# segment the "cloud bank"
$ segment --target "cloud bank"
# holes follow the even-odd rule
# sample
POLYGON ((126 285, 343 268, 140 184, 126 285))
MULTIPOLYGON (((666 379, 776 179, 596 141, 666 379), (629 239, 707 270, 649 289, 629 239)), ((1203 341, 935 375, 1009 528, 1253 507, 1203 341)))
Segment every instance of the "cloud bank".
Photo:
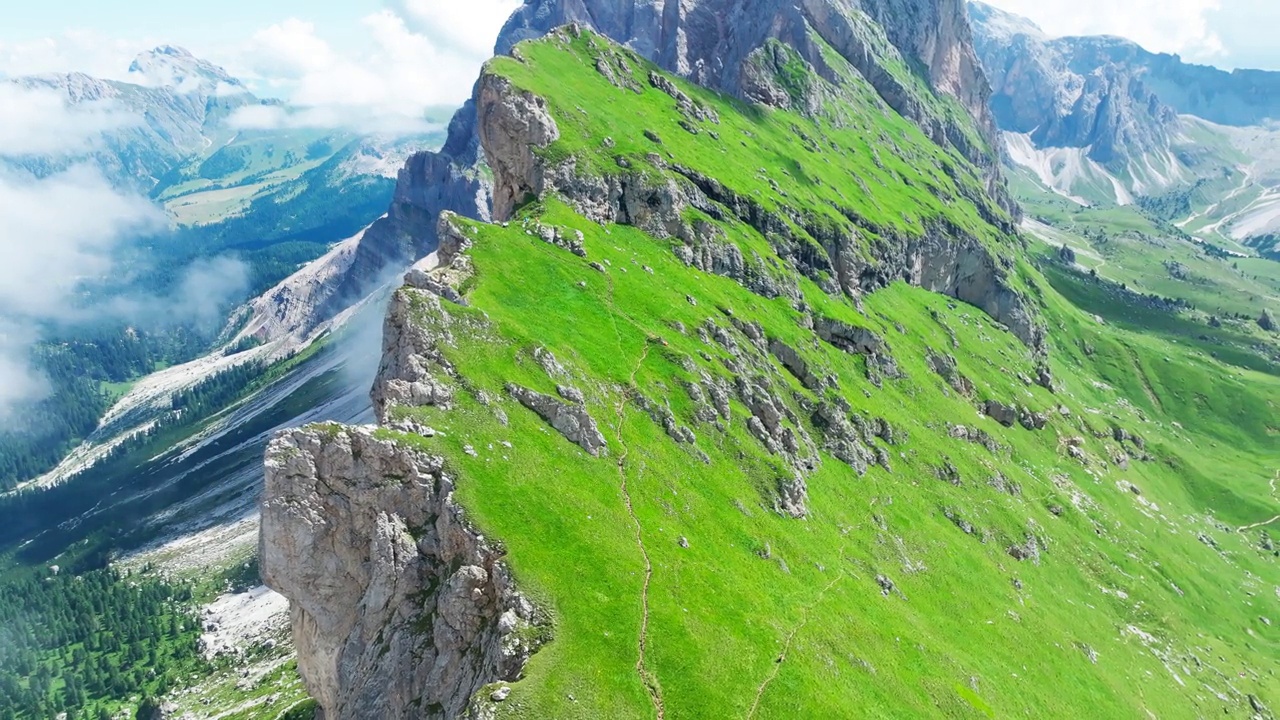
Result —
POLYGON ((82 167, 42 179, 11 172, 0 173, 0 319, 0 418, 16 403, 40 398, 46 387, 28 361, 30 347, 39 337, 40 329, 50 323, 70 321, 76 313, 76 292, 81 281, 101 277, 112 269, 111 253, 125 236, 154 226, 164 218, 145 199, 115 191, 97 171, 82 167))
POLYGON ((452 0, 397 0, 387 9, 363 17, 360 22, 364 44, 339 50, 324 39, 314 24, 293 17, 259 31, 242 48, 236 62, 243 64, 252 83, 262 84, 286 97, 295 108, 244 108, 232 119, 239 127, 249 128, 354 126, 385 132, 422 130, 424 112, 432 106, 461 104, 469 95, 481 64, 491 56, 494 41, 503 22, 520 3, 516 0, 475 0, 463 4, 452 0))
POLYGON ((141 119, 105 100, 81 103, 73 107, 68 104, 66 93, 50 88, 29 88, 13 83, 0 83, 0 156, 49 155, 65 155, 91 150, 103 133, 140 123, 141 119))
POLYGON ((247 270, 237 259, 217 258, 192 264, 167 297, 128 296, 87 304, 82 296, 84 287, 120 273, 116 259, 123 244, 137 237, 164 230, 169 222, 161 210, 143 196, 116 188, 95 168, 82 164, 60 173, 38 178, 5 161, 34 155, 62 161, 99 148, 103 134, 137 120, 107 104, 68 105, 63 94, 47 89, 31 90, 0 82, 0 419, 5 419, 16 404, 39 399, 49 388, 30 363, 30 350, 49 327, 105 321, 152 324, 217 323, 225 301, 242 293, 248 284, 247 270))

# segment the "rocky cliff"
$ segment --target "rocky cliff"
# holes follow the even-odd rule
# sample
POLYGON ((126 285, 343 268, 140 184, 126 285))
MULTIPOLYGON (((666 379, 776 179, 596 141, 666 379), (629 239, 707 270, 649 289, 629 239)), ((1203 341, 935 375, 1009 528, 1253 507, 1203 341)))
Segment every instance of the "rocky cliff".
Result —
MULTIPOLYGON (((799 61, 837 88, 846 83, 850 68, 870 83, 890 107, 919 124, 937 143, 954 146, 984 173, 987 193, 1009 214, 1019 215, 998 171, 996 124, 989 109, 990 89, 980 69, 962 0, 806 0, 798 3, 781 0, 528 0, 506 23, 496 43, 497 55, 510 54, 519 41, 541 37, 558 26, 573 23, 595 30, 665 68, 703 85, 757 103, 817 111, 822 101, 811 93, 790 93, 776 79, 789 63, 799 61), (932 91, 954 98, 969 114, 953 115, 928 98, 932 91), (824 53, 829 46, 839 52, 839 62, 824 53)), ((323 315, 329 316, 437 247, 436 218, 445 209, 476 220, 503 214, 519 197, 495 196, 482 166, 492 163, 481 149, 480 126, 476 122, 477 103, 484 103, 478 91, 452 120, 444 149, 413 156, 401 172, 389 214, 361 239, 350 268, 323 315)))
MULTIPOLYGON (((922 233, 882 226, 847 209, 850 230, 840 230, 801 210, 765 207, 733 182, 722 183, 700 168, 651 158, 657 166, 603 172, 585 156, 562 157, 545 151, 562 136, 548 100, 487 69, 477 83, 475 104, 467 107, 444 151, 416 156, 402 174, 395 208, 360 243, 368 252, 391 252, 371 259, 389 268, 429 249, 438 253, 439 269, 409 273, 408 286, 393 297, 384 330, 383 361, 371 395, 382 430, 317 427, 281 434, 268 451, 261 552, 264 579, 293 601, 293 624, 301 672, 329 718, 458 717, 488 684, 515 679, 535 644, 539 615, 516 590, 497 550, 469 526, 452 498, 449 468, 442 458, 417 451, 396 432, 432 437, 437 431, 405 415, 403 408, 451 409, 466 383, 447 355, 462 339, 485 331, 457 324, 441 303, 465 303, 461 293, 473 271, 467 254, 472 239, 459 223, 465 214, 488 219, 490 187, 494 221, 506 221, 529 199, 559 199, 592 222, 630 226, 676 244, 670 259, 730 278, 765 298, 802 297, 795 278, 765 271, 712 223, 690 221, 698 212, 770 237, 786 266, 800 266, 835 296, 860 297, 899 278, 973 303, 1003 322, 1032 347, 1039 347, 1043 333, 1029 304, 1008 282, 1008 265, 970 231, 935 218, 922 233), (492 171, 492 186, 469 176, 460 164, 483 158, 492 171), (868 257, 856 233, 878 233, 884 242, 878 257, 868 257)), ((789 516, 804 516, 804 467, 813 461, 814 441, 784 426, 780 402, 754 383, 739 389, 759 419, 751 432, 796 466, 777 503, 789 516)), ((503 391, 593 457, 609 455, 608 443, 579 390, 562 384, 555 397, 512 383, 503 391)), ((876 383, 899 372, 884 341, 873 333, 832 319, 817 318, 818 334, 851 355, 864 356, 876 383)), ((863 470, 878 457, 869 448, 875 425, 850 425, 838 409, 827 409, 831 447, 863 470)), ((721 118, 705 100, 695 100, 658 72, 645 71, 647 84, 688 119, 716 128, 721 118)), ((582 236, 543 226, 536 231, 545 241, 582 256, 582 236)), ((606 49, 608 60, 640 73, 640 57, 606 49)), ((775 342, 773 352, 796 368, 806 367, 796 350, 775 342)), ((980 192, 961 202, 978 202, 992 222, 1008 223, 980 192)), ((575 25, 554 36, 561 42, 596 42, 575 25)), ((666 412, 671 436, 692 443, 694 434, 666 412)), ((565 371, 550 356, 539 359, 557 378, 565 371)), ((596 76, 623 82, 611 69, 596 76)))
MULTIPOLYGON (((491 222, 442 211, 431 231, 439 266, 410 273, 390 304, 374 401, 379 428, 317 426, 280 434, 269 452, 261 554, 265 579, 292 599, 300 669, 328 720, 415 717, 828 717, 961 714, 983 706, 1025 715, 1124 715, 1138 707, 1173 716, 1189 707, 1241 709, 1268 689, 1266 650, 1223 645, 1221 666, 1251 668, 1230 694, 1208 699, 1166 666, 1216 682, 1215 663, 1188 659, 1197 631, 1154 625, 1128 603, 1097 603, 1099 582, 1151 600, 1173 616, 1185 601, 1198 605, 1223 563, 1175 561, 1217 555, 1192 533, 1166 533, 1155 546, 1142 539, 1168 521, 1143 511, 1181 496, 1159 491, 1199 455, 1145 462, 1176 451, 1164 387, 1229 387, 1182 347, 1134 348, 1092 317, 1073 310, 1023 257, 1009 219, 982 190, 981 172, 894 109, 843 59, 828 60, 849 85, 828 79, 783 42, 765 42, 749 88, 786 94, 785 108, 765 112, 661 70, 635 52, 579 25, 563 27, 488 63, 476 86, 473 133, 493 179, 491 222), (1141 551, 1179 575, 1097 572, 1141 551), (1095 658, 1150 675, 1143 692, 1114 684, 1095 658), (1010 647, 1029 668, 1046 668, 1034 683, 1008 673, 1010 647), (1041 311, 1062 335, 1045 344, 1041 311), (1003 643, 990 643, 990 618, 1000 618, 1003 643), (1091 602, 1098 617, 1082 624, 1079 609, 1091 602)), ((1229 527, 1216 535, 1255 576, 1267 567, 1229 527)), ((1267 444, 1265 422, 1236 430, 1251 449, 1267 444)), ((1230 406, 1266 413, 1232 378, 1230 406)))
MULTIPOLYGON (((466 305, 465 289, 473 279, 467 218, 506 223, 530 200, 561 202, 591 223, 626 225, 672 246, 664 260, 724 277, 764 299, 786 299, 807 314, 800 277, 836 298, 860 298, 900 280, 959 298, 988 312, 1036 351, 1042 348, 1043 330, 1032 305, 1012 284, 1008 240, 1013 221, 985 191, 983 171, 963 162, 962 152, 993 168, 982 142, 989 116, 950 115, 929 86, 981 112, 986 96, 957 8, 929 3, 928 26, 898 31, 891 42, 883 24, 924 9, 884 3, 857 9, 836 4, 686 3, 650 10, 654 21, 674 22, 668 62, 682 74, 747 99, 795 112, 783 153, 814 152, 816 140, 793 122, 860 114, 854 92, 867 93, 892 124, 867 126, 877 144, 841 171, 838 182, 896 183, 920 193, 917 205, 882 206, 867 196, 851 198, 834 188, 813 201, 757 190, 680 154, 651 130, 604 142, 605 151, 551 152, 564 136, 551 99, 488 67, 476 85, 474 98, 455 118, 443 151, 416 155, 402 171, 393 208, 358 243, 346 293, 428 252, 438 253, 440 268, 412 274, 392 301, 384 331, 384 355, 372 399, 383 429, 310 428, 278 436, 268 454, 261 551, 264 579, 291 599, 300 670, 328 718, 456 717, 506 696, 491 684, 516 679, 539 636, 540 616, 516 590, 498 552, 467 524, 452 499, 449 465, 406 439, 438 436, 420 411, 451 413, 463 398, 491 406, 496 398, 475 389, 452 359, 458 345, 490 332, 479 318, 461 322, 445 305, 466 305), (912 64, 928 58, 928 81, 903 74, 909 62, 893 41, 909 49, 912 64), (667 153, 611 154, 618 143, 652 143, 667 153), (880 154, 891 149, 918 162, 890 171, 880 154), (733 238, 742 232, 762 239, 768 261, 733 238), (955 202, 966 208, 963 220, 944 209, 955 202), (734 21, 712 23, 719 11, 734 21)), ((590 51, 591 74, 573 87, 623 95, 598 102, 658 102, 675 129, 720 144, 722 98, 694 97, 634 51, 622 49, 578 24, 554 31, 553 42, 590 51)), ((817 443, 767 379, 755 379, 733 390, 751 410, 750 434, 789 469, 769 493, 771 506, 787 518, 807 515, 805 477, 815 469, 817 443)), ((593 459, 622 454, 590 400, 552 356, 534 357, 558 383, 553 394, 510 381, 498 392, 539 418, 593 459)), ((845 321, 814 314, 815 338, 865 361, 866 375, 878 385, 900 373, 882 337, 845 321)), ((833 405, 822 411, 823 442, 860 472, 889 456, 871 448, 875 437, 893 433, 833 405)), ((521 19, 553 24, 587 9, 531 10, 518 11, 498 44, 520 62, 527 45, 503 46, 510 38, 544 32, 521 19)), ((756 341, 819 389, 827 385, 785 341, 768 345, 756 330, 756 341)), ((645 400, 642 405, 678 444, 693 444, 697 436, 659 402, 645 400)), ((539 225, 526 233, 583 258, 583 233, 539 225)), ((707 376, 704 397, 717 398, 727 419, 730 387, 707 376)), ((630 45, 662 54, 665 34, 627 36, 630 45)), ((606 20, 620 33, 646 14, 606 20)), ((575 127, 574 143, 595 135, 575 127)), ((586 13, 594 24, 613 16, 586 13)))
POLYGON ((330 317, 379 286, 398 277, 409 265, 435 251, 438 243, 435 233, 437 216, 447 210, 478 219, 489 219, 491 206, 491 186, 482 168, 484 161, 476 131, 474 101, 469 101, 452 117, 446 142, 440 150, 417 153, 410 157, 399 173, 393 199, 386 215, 371 226, 359 240, 347 269, 338 284, 328 292, 321 316, 330 317))
POLYGON ((500 549, 472 528, 454 499, 445 460, 381 437, 369 429, 320 426, 280 434, 268 448, 265 498, 262 507, 260 565, 264 581, 290 598, 293 635, 301 673, 327 718, 394 719, 460 717, 476 693, 487 684, 516 680, 538 641, 536 627, 546 622, 515 588, 500 549))

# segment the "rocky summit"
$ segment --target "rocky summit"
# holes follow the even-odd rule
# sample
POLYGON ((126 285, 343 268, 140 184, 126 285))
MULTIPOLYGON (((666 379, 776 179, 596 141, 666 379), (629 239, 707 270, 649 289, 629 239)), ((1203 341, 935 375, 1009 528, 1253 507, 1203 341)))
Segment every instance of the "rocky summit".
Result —
MULTIPOLYGON (((1259 360, 1211 357, 1198 346, 1082 310, 1104 280, 1069 280, 1067 247, 1038 255, 1000 174, 997 128, 1019 109, 990 95, 962 3, 953 0, 599 2, 532 0, 513 14, 440 152, 417 155, 403 169, 392 210, 360 242, 362 273, 425 257, 389 302, 373 399, 377 426, 314 425, 278 433, 267 451, 260 554, 263 579, 289 598, 299 673, 326 720, 377 718, 1020 717, 1267 716, 1279 696, 1280 640, 1270 622, 1280 584, 1265 520, 1274 514, 1278 377, 1259 360)), ((1118 83, 1099 97, 1142 100, 1139 85, 1118 83)), ((1037 89, 1070 117, 1064 86, 1037 89)))
MULTIPOLYGON (((814 113, 823 105, 818 87, 789 72, 803 66, 828 86, 841 87, 851 72, 893 110, 920 126, 934 141, 954 147, 982 172, 987 191, 1007 213, 1018 214, 996 169, 997 128, 988 106, 990 90, 978 63, 962 0, 868 0, 858 3, 812 0, 798 3, 775 0, 698 0, 623 2, 568 0, 531 0, 512 14, 495 42, 498 55, 512 54, 520 41, 538 38, 560 25, 574 24, 595 30, 665 70, 750 103, 814 113), (935 92, 959 104, 934 101, 935 92), (926 68, 920 76, 910 69, 919 66, 926 68)), ((396 198, 385 221, 378 225, 363 244, 353 278, 367 278, 430 251, 436 243, 434 220, 444 210, 487 220, 493 200, 480 162, 476 96, 453 116, 446 145, 440 151, 420 153, 402 170, 396 198)), ((364 284, 355 282, 337 297, 349 301, 364 284)))

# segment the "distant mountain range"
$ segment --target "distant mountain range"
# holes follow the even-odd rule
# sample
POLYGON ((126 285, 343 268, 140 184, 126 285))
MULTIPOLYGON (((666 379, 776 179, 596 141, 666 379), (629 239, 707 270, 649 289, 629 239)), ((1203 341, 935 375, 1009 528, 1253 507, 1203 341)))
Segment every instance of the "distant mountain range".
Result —
MULTIPOLYGON (((1130 204, 1140 199, 1190 191, 1205 199, 1239 190, 1235 205, 1210 207, 1186 226, 1229 240, 1240 241, 1280 229, 1275 188, 1280 182, 1280 158, 1276 157, 1272 121, 1280 118, 1280 73, 1257 70, 1228 71, 1184 62, 1179 56, 1148 51, 1132 41, 1110 36, 1052 37, 1028 20, 977 1, 968 4, 977 52, 993 89, 991 106, 1012 160, 1027 177, 1079 202, 1130 204)), ((1194 212, 1197 198, 1187 198, 1186 206, 1194 212)))
POLYGON ((430 126, 424 123, 424 132, 393 136, 377 135, 343 128, 267 127, 238 116, 236 112, 259 107, 287 114, 293 109, 279 100, 259 98, 227 71, 178 47, 164 45, 138 55, 128 69, 129 82, 96 78, 82 73, 50 74, 16 78, 7 81, 26 90, 52 92, 65 98, 67 113, 101 113, 113 119, 87 147, 56 153, 0 155, 0 163, 42 177, 83 163, 95 166, 116 186, 147 193, 164 204, 178 224, 204 224, 244 211, 253 200, 268 196, 293 197, 310 187, 339 184, 363 178, 393 178, 411 151, 433 141, 430 126))

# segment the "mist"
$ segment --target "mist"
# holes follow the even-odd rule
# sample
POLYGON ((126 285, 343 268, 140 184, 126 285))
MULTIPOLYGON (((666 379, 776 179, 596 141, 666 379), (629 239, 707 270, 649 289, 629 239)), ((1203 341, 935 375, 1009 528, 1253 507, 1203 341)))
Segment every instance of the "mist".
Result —
POLYGON ((91 294, 89 288, 118 284, 128 274, 121 262, 122 250, 137 239, 166 232, 170 222, 161 209, 136 192, 117 188, 95 167, 82 164, 60 173, 38 177, 6 161, 39 155, 56 161, 76 157, 102 146, 103 134, 138 120, 104 102, 72 106, 56 93, 0 83, 0 420, 7 419, 16 406, 43 398, 50 386, 31 363, 32 347, 62 329, 106 323, 162 327, 191 323, 210 328, 220 322, 227 304, 247 290, 248 268, 233 258, 202 259, 187 267, 169 289, 159 293, 115 292, 108 299, 91 294))

